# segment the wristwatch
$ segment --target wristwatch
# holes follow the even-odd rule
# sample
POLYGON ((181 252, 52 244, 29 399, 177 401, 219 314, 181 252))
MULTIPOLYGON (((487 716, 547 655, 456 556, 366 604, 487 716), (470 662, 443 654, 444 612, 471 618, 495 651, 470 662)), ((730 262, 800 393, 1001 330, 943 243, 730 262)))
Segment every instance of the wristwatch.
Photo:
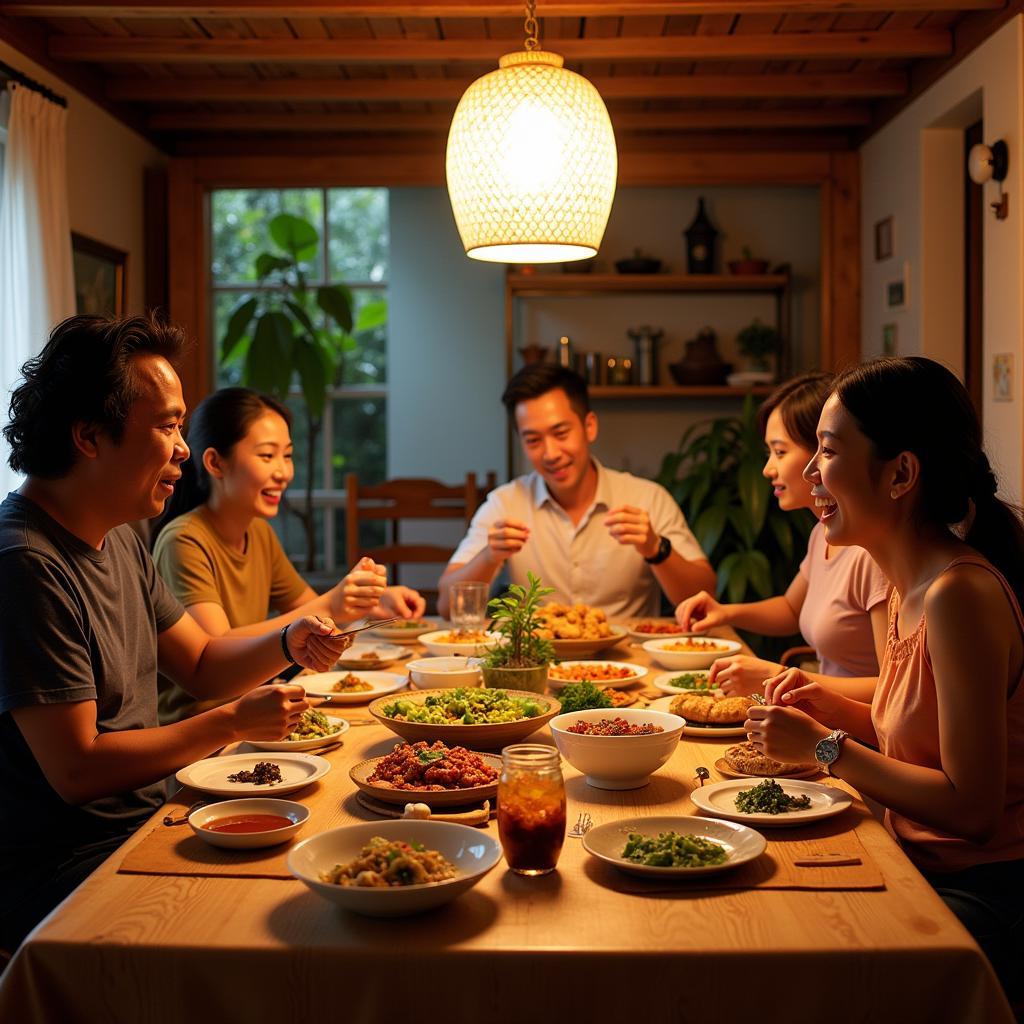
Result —
POLYGON ((849 733, 840 729, 835 729, 816 743, 814 754, 816 761, 824 770, 826 774, 831 775, 831 766, 840 757, 843 741, 848 737, 849 733))
POLYGON ((672 548, 671 541, 665 536, 660 537, 659 546, 656 553, 652 556, 644 559, 647 564, 654 565, 658 565, 668 559, 672 552, 672 548))

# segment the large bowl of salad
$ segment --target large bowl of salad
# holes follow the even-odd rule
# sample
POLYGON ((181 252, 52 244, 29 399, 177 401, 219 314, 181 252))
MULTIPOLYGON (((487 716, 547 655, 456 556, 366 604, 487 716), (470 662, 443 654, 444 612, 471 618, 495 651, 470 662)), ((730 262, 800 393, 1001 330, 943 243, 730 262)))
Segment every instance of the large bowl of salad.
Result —
POLYGON ((450 745, 459 745, 474 749, 493 750, 524 739, 561 712, 560 701, 526 691, 461 687, 453 689, 428 690, 377 699, 369 705, 370 715, 409 742, 441 740, 450 745))

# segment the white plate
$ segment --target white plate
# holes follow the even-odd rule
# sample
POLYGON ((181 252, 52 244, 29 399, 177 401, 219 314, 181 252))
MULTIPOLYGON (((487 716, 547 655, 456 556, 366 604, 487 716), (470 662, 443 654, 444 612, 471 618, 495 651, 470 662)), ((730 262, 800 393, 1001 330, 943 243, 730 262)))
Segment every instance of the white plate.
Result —
POLYGON ((629 874, 650 878, 687 878, 712 874, 731 869, 758 857, 766 848, 766 839, 752 828, 732 822, 694 816, 645 817, 615 821, 592 829, 583 836, 583 845, 587 852, 629 874), (653 838, 664 832, 699 836, 719 843, 727 849, 727 859, 723 864, 698 867, 657 867, 633 863, 621 855, 630 834, 636 833, 653 838))
POLYGON ((482 657, 492 647, 504 641, 503 635, 496 632, 484 632, 488 639, 484 642, 476 643, 454 643, 439 639, 456 632, 455 628, 452 627, 422 634, 418 640, 430 654, 436 656, 453 656, 482 657))
POLYGON ((349 670, 337 671, 298 676, 292 682, 299 685, 311 696, 330 696, 332 705, 362 703, 402 689, 407 683, 407 676, 389 672, 349 670), (372 686, 371 690, 348 692, 336 692, 331 688, 341 679, 352 673, 372 686))
POLYGON ((354 644, 343 653, 336 663, 335 667, 353 670, 364 669, 368 671, 383 667, 397 660, 410 656, 409 648, 389 643, 363 643, 354 644), (362 655, 375 654, 376 658, 371 661, 362 661, 362 655))
POLYGON ((595 685, 615 689, 625 688, 646 676, 648 671, 646 667, 630 663, 594 660, 582 660, 578 661, 563 661, 560 666, 553 666, 549 668, 548 684, 552 689, 557 690, 580 680, 562 680, 550 674, 559 667, 584 666, 610 666, 616 668, 631 670, 631 676, 615 679, 605 679, 591 680, 595 685))
MULTIPOLYGON (((693 723, 687 720, 682 731, 683 735, 694 737, 715 738, 729 738, 747 735, 742 725, 734 726, 705 726, 699 723, 693 723)), ((670 706, 674 698, 670 695, 651 701, 647 706, 652 709, 671 713, 670 706)))
POLYGON ((699 694, 703 693, 722 694, 721 690, 717 688, 709 688, 687 689, 671 685, 670 681, 684 674, 689 674, 705 678, 709 675, 708 670, 684 670, 686 671, 663 672, 653 678, 651 682, 657 689, 664 693, 673 695, 682 693, 699 694))
POLYGON ((431 631, 435 631, 441 627, 438 620, 425 619, 420 621, 421 625, 415 627, 394 625, 381 627, 366 631, 374 636, 392 643, 410 644, 418 642, 420 636, 431 631))
POLYGON ((655 622, 662 625, 668 625, 670 620, 663 618, 659 619, 645 619, 641 620, 629 627, 628 634, 632 639, 643 641, 659 639, 674 639, 691 635, 695 635, 690 632, 683 629, 678 623, 674 623, 676 629, 670 633, 654 633, 641 631, 635 628, 635 627, 643 622, 655 622))
POLYGON ((279 752, 284 751, 307 751, 330 745, 338 741, 350 728, 349 722, 345 719, 326 715, 331 725, 336 731, 325 737, 318 737, 295 741, 285 740, 275 741, 253 740, 246 740, 247 745, 258 750, 279 752))
POLYGON ((226 797, 254 795, 281 796, 301 789, 327 774, 331 766, 329 761, 322 757, 306 753, 288 752, 269 755, 262 753, 250 753, 229 755, 204 759, 179 770, 175 776, 178 782, 204 792, 226 797), (267 784, 239 783, 228 781, 228 775, 245 770, 253 770, 256 763, 270 760, 280 767, 283 781, 273 785, 267 784))
POLYGON ((674 651, 666 648, 684 638, 655 638, 642 643, 642 649, 654 659, 663 668, 680 672, 707 669, 717 660, 737 654, 743 648, 739 642, 717 637, 705 635, 693 638, 708 641, 715 645, 714 649, 701 651, 674 651))
POLYGON ((736 809, 734 801, 740 791, 748 790, 763 782, 764 778, 752 777, 748 779, 729 780, 704 786, 693 790, 690 795, 692 801, 702 812, 737 822, 764 827, 789 827, 802 825, 839 814, 852 804, 852 796, 844 790, 812 781, 775 778, 787 794, 794 796, 808 795, 812 801, 809 808, 775 815, 759 813, 742 813, 736 809))

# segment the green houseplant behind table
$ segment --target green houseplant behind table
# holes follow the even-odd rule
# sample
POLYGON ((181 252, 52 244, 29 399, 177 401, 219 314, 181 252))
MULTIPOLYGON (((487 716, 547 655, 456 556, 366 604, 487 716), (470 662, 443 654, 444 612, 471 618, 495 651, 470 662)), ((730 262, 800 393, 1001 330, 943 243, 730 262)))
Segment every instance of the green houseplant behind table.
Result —
POLYGON ((537 636, 536 631, 542 627, 536 616, 541 598, 553 592, 553 588, 542 587, 538 578, 528 572, 528 588, 514 583, 504 595, 491 601, 487 607, 493 619, 492 629, 504 635, 504 642, 494 647, 485 655, 481 666, 485 686, 543 693, 546 687, 549 665, 554 658, 554 649, 550 642, 537 636))

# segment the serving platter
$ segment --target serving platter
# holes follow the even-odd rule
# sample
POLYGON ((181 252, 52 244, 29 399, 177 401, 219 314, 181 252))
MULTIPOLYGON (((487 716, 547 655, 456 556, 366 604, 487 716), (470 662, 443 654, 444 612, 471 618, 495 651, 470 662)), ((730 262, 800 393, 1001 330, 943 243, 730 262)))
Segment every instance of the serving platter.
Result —
MULTIPOLYGON (((492 799, 497 795, 498 780, 486 785, 447 790, 405 789, 401 790, 368 781, 378 765, 388 754, 358 762, 350 768, 349 775, 359 790, 376 799, 388 804, 404 805, 411 802, 426 803, 430 808, 468 805, 479 803, 486 799, 492 799)), ((497 755, 473 751, 488 765, 500 773, 503 759, 497 755)))
POLYGON ((440 629, 441 625, 440 620, 430 619, 407 620, 403 625, 397 624, 379 627, 368 631, 373 636, 392 643, 407 644, 415 644, 423 634, 440 629))
MULTIPOLYGON (((747 735, 742 724, 732 725, 705 725, 687 720, 682 731, 684 736, 721 739, 743 736, 747 735)), ((651 701, 646 706, 652 709, 671 713, 670 706, 675 697, 665 696, 651 701)))
POLYGON ((556 655, 560 660, 594 658, 599 653, 622 643, 629 638, 628 630, 623 625, 610 625, 611 635, 606 637, 582 639, 554 639, 550 640, 556 655))
MULTIPOLYGON (((714 768, 722 775, 728 778, 748 780, 753 779, 757 781, 762 780, 765 776, 746 773, 740 771, 730 766, 723 756, 714 762, 714 768)), ((778 780, 810 778, 820 773, 820 768, 815 765, 809 765, 801 770, 795 771, 781 775, 774 775, 770 777, 778 780)))
POLYGON ((179 783, 210 794, 221 796, 246 796, 254 794, 280 796, 300 790, 321 778, 330 771, 331 763, 323 757, 301 752, 281 752, 268 757, 266 753, 244 753, 207 758, 193 763, 179 770, 175 776, 179 783), (271 761, 279 766, 283 781, 275 784, 236 783, 228 780, 229 775, 245 770, 253 770, 258 762, 271 761))
POLYGON ((729 821, 687 815, 623 819, 593 828, 583 836, 583 845, 588 853, 626 873, 651 879, 685 879, 709 875, 732 869, 759 856, 766 848, 766 839, 751 827, 729 821), (653 838, 668 832, 705 838, 721 844, 727 850, 727 860, 722 864, 693 867, 658 867, 634 863, 623 857, 622 852, 631 833, 653 838))
POLYGON ((628 635, 633 639, 643 641, 658 639, 672 639, 686 636, 695 635, 690 631, 685 630, 674 620, 666 618, 639 619, 628 627, 628 635), (653 623, 663 627, 674 627, 671 632, 657 632, 643 631, 637 627, 645 623, 653 623))
POLYGON ((619 689, 627 687, 645 677, 648 671, 646 667, 631 663, 594 660, 578 660, 574 661, 565 661, 549 667, 548 684, 555 691, 582 680, 572 679, 561 679, 552 673, 564 668, 598 669, 608 667, 621 670, 628 670, 631 674, 618 678, 591 678, 590 681, 596 686, 604 688, 619 689))
POLYGON ((406 646, 402 646, 391 643, 379 643, 362 642, 354 644, 344 652, 335 664, 335 668, 350 670, 372 670, 382 668, 394 662, 411 656, 411 650, 406 646))
POLYGON ((247 745, 258 750, 277 752, 313 750, 339 742, 341 738, 350 728, 350 723, 345 719, 325 714, 331 726, 335 731, 326 736, 293 741, 287 740, 272 741, 249 739, 245 740, 247 745))
POLYGON ((811 807, 779 814, 748 813, 737 810, 734 802, 737 795, 764 781, 764 777, 752 777, 747 779, 718 782, 692 790, 690 796, 692 802, 704 813, 735 822, 762 827, 795 827, 828 818, 841 813, 851 806, 853 798, 847 791, 820 783, 803 780, 775 779, 788 795, 797 797, 805 795, 811 799, 811 807))
POLYGON ((356 704, 363 703, 381 696, 403 689, 408 683, 407 675, 380 671, 347 670, 335 671, 297 676, 294 681, 297 685, 301 685, 308 695, 314 697, 331 697, 331 705, 356 704), (334 692, 333 687, 338 681, 351 674, 370 684, 371 690, 347 692, 334 692))
MULTIPOLYGON (((392 696, 378 698, 369 705, 369 712, 378 721, 409 742, 441 740, 450 745, 461 745, 471 749, 493 750, 524 739, 561 712, 561 705, 556 698, 527 691, 505 690, 510 697, 527 699, 547 705, 547 710, 538 716, 509 722, 473 724, 425 723, 394 719, 383 714, 383 710, 397 698, 392 696)), ((435 695, 450 700, 454 691, 443 689, 430 690, 419 690, 399 697, 417 704, 423 704, 429 696, 435 695)))

